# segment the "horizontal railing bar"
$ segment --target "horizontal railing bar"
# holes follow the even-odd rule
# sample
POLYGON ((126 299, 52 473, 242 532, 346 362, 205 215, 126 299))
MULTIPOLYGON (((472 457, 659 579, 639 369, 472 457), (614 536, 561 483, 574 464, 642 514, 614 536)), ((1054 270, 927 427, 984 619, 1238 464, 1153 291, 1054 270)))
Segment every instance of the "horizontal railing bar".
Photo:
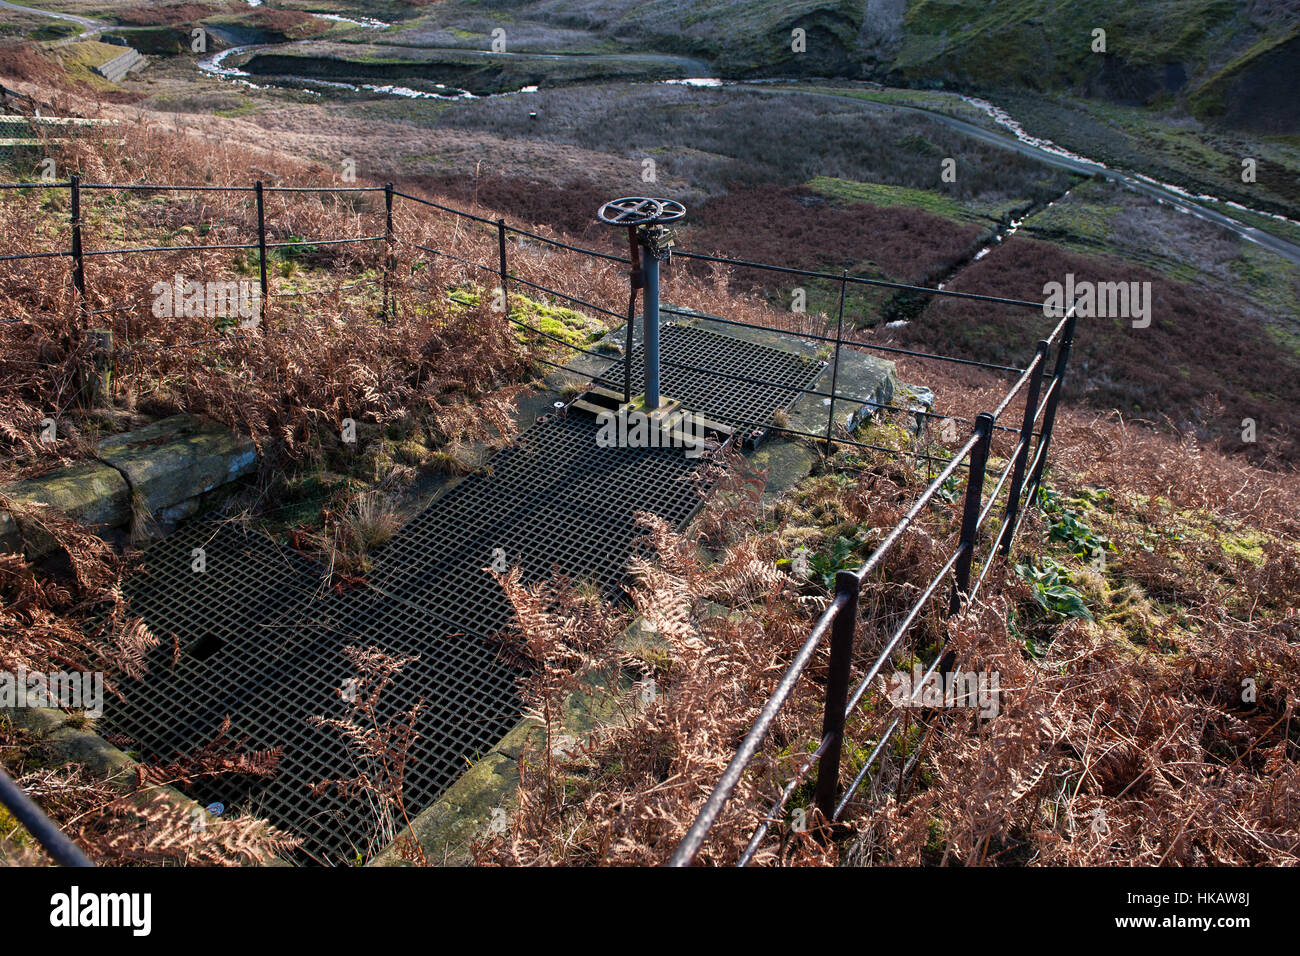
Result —
POLYGON ((632 261, 626 257, 584 248, 576 246, 517 227, 506 224, 505 228, 508 232, 512 232, 551 245, 571 251, 580 253, 609 261, 630 265, 632 261))
POLYGON ((1043 395, 1035 412, 1034 420, 1037 421, 1042 414, 1046 407, 1049 399, 1058 386, 1061 380, 1059 377, 1053 376, 1046 391, 1043 395))
POLYGON ((847 721, 875 678, 919 613, 959 559, 966 546, 961 544, 932 578, 930 582, 910 608, 908 613, 895 630, 871 667, 860 681, 846 706, 844 716, 847 721))
MULTIPOLYGON (((1024 370, 1016 367, 987 363, 930 353, 920 352, 899 347, 874 344, 855 339, 841 338, 839 344, 854 346, 896 354, 902 354, 920 358, 936 360, 976 367, 1019 374, 1024 370)), ((802 338, 831 343, 837 342, 835 337, 809 332, 795 332, 755 325, 750 323, 700 313, 707 321, 746 328, 782 332, 802 338)), ((660 312, 694 317, 698 314, 661 305, 660 312)))
POLYGON ((0 261, 7 261, 67 257, 73 256, 70 251, 55 251, 51 252, 32 253, 22 254, 7 254, 0 257, 0 261))
POLYGON ((250 186, 187 185, 183 184, 123 184, 91 183, 81 182, 79 188, 84 189, 138 191, 184 191, 207 192, 254 192, 256 187, 250 186))
POLYGON ((480 216, 435 202, 424 198, 415 196, 395 189, 393 195, 435 208, 465 218, 495 226, 497 221, 489 218, 480 216))
POLYGON ((452 253, 425 246, 420 244, 401 239, 397 240, 420 250, 437 256, 441 256, 481 270, 499 277, 499 272, 495 269, 452 253))
POLYGON ((887 536, 858 570, 853 572, 861 582, 872 572, 895 542, 919 515, 926 505, 970 453, 981 438, 977 433, 971 435, 963 446, 936 477, 887 536))
POLYGON ((1036 481, 1026 489, 1024 497, 1024 505, 1017 516, 1016 523, 1012 530, 1012 540, 1018 535, 1019 528, 1029 510, 1038 490, 1039 485, 1036 481))
POLYGON ((353 186, 349 187, 331 186, 281 186, 263 185, 263 192, 299 193, 338 193, 385 192, 385 186, 353 186))
POLYGON ((843 810, 862 783, 877 758, 901 722, 901 716, 895 718, 880 737, 852 782, 846 789, 844 793, 832 814, 832 820, 838 820, 843 810))
MULTIPOLYGON (((995 421, 1004 412, 1020 389, 1028 382, 1034 369, 1041 363, 1045 363, 1047 358, 1047 352, 1036 352, 1034 358, 1017 381, 1004 397, 991 414, 995 421)), ((1077 300, 1053 330, 1045 341, 1050 346, 1056 337, 1067 323, 1077 308, 1077 300)), ((1041 404, 1035 413, 1035 421, 1045 405, 1041 404)))
POLYGON ((266 242, 266 248, 306 247, 324 245, 333 245, 362 242, 370 242, 387 239, 384 235, 350 238, 305 240, 296 242, 266 242))
MULTIPOLYGON (((889 727, 882 735, 878 743, 866 760, 854 780, 847 789, 832 814, 832 820, 838 820, 842 812, 858 789, 878 756, 890 739, 901 721, 901 717, 896 717, 889 727)), ((920 686, 924 686, 939 665, 944 656, 941 648, 920 681, 920 686)), ((913 697, 919 688, 914 688, 913 697)))
MULTIPOLYGON (((621 320, 625 320, 625 315, 580 298, 530 281, 515 275, 509 275, 510 279, 527 287, 553 295, 621 320)), ((499 270, 464 258, 451 253, 439 250, 416 243, 407 243, 413 247, 437 256, 442 256, 478 269, 498 278, 500 274, 499 270)))
POLYGON ((563 365, 538 356, 533 356, 534 360, 544 363, 560 370, 584 377, 592 381, 599 381, 600 375, 563 365))
POLYGON ((44 812, 4 769, 0 766, 0 803, 7 807, 9 811, 40 844, 58 865, 75 867, 91 867, 95 865, 78 845, 59 829, 44 812))
POLYGON ((217 244, 193 246, 138 247, 92 250, 84 250, 82 254, 87 257, 94 256, 101 256, 165 252, 185 252, 248 249, 258 248, 258 243, 246 243, 244 244, 217 244))
POLYGON ((269 292, 268 297, 294 297, 308 294, 319 295, 327 295, 339 292, 345 292, 363 286, 372 285, 380 281, 379 277, 361 279, 347 285, 322 290, 312 289, 306 289, 287 291, 269 292))
MULTIPOLYGON (((914 458, 936 463, 948 463, 950 459, 942 458, 916 451, 894 448, 862 442, 842 437, 834 437, 833 442, 840 445, 879 452, 896 456, 914 458)), ((726 424, 739 426, 743 425, 755 430, 765 430, 796 437, 810 439, 823 444, 826 440, 826 435, 796 430, 769 423, 740 418, 730 418, 726 424)), ((685 410, 704 414, 701 410, 686 407, 685 410)), ((963 461, 957 467, 966 467, 963 461)))
POLYGON ((1043 303, 1024 300, 939 289, 860 277, 839 275, 795 268, 765 264, 748 261, 688 252, 676 252, 677 256, 688 259, 726 264, 735 266, 797 275, 839 282, 846 281, 852 284, 873 286, 945 296, 1039 309, 1043 309, 1043 303))
POLYGON ((990 414, 995 422, 1007 408, 1018 393, 1029 381, 1033 372, 1041 362, 1045 361, 1046 357, 1045 353, 1036 353, 1030 364, 1003 397, 999 403, 990 414))
MULTIPOLYGON (((830 392, 790 385, 713 369, 707 369, 687 363, 666 360, 661 357, 660 366, 664 368, 678 368, 702 374, 721 377, 749 384, 762 385, 787 391, 824 398, 833 398, 838 402, 868 406, 872 411, 885 410, 968 423, 969 420, 920 409, 910 409, 881 403, 852 396, 846 393, 830 392)), ((1019 430, 1003 426, 999 430, 1019 434, 1019 430)))
POLYGON ((608 360, 608 355, 571 343, 567 342, 555 335, 529 325, 508 315, 505 317, 511 322, 535 334, 541 335, 573 350, 589 355, 608 360))
POLYGON ((777 801, 768 812, 764 820, 755 831, 737 862, 737 867, 744 867, 749 863, 769 831, 771 824, 777 820, 801 781, 814 764, 824 755, 832 738, 829 734, 823 736, 817 748, 807 756, 783 789, 777 801))
POLYGON ((979 515, 976 525, 977 529, 983 526, 996 501, 997 497, 1006 481, 1009 477, 1014 466, 1015 460, 1025 442, 1021 440, 1007 457, 1008 461, 979 515))
MULTIPOLYGON (((533 289, 551 294, 621 320, 625 320, 626 316, 620 313, 571 295, 532 282, 511 274, 510 279, 533 289)), ((488 269, 487 271, 497 274, 495 270, 488 269)))
POLYGON ((964 596, 963 603, 966 607, 973 604, 981 586, 992 565, 999 554, 999 549, 995 546, 991 547, 978 576, 968 595, 964 596))
POLYGON ((810 662, 815 651, 836 616, 849 601, 849 592, 839 592, 821 615, 742 742, 699 812, 694 822, 674 853, 669 865, 678 867, 690 864, 706 836, 761 744, 776 716, 793 690, 799 677, 810 662))
POLYGON ((1078 301, 1076 300, 1064 316, 1060 320, 1049 335, 1044 341, 1050 346, 1055 343, 1057 337, 1062 331, 1067 324, 1070 316, 1077 308, 1078 301))

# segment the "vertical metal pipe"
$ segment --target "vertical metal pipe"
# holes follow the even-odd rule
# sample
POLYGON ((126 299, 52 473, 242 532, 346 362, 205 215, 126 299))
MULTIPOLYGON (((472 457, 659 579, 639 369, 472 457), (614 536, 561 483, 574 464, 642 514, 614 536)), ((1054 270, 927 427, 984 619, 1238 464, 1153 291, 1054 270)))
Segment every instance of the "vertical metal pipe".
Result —
POLYGON ((644 316, 645 405, 647 413, 656 409, 660 406, 659 308, 659 262, 649 250, 643 258, 645 283, 644 316))
POLYGON ((955 565, 956 580, 950 602, 950 613, 957 613, 970 591, 970 576, 978 530, 986 468, 994 420, 991 414, 984 412, 976 416, 975 431, 979 439, 971 451, 959 546, 962 550, 955 565))
POLYGON ((826 452, 829 457, 833 450, 833 431, 835 420, 835 408, 838 372, 840 362, 842 338, 842 331, 847 281, 847 270, 843 270, 838 313, 834 358, 830 393, 826 452))
POLYGON ((626 329, 626 337, 624 353, 624 390, 623 401, 625 405, 631 402, 631 365, 634 342, 634 331, 635 309, 637 293, 643 284, 641 265, 640 245, 637 240, 635 226, 628 226, 629 252, 631 267, 629 278, 630 287, 626 329))
POLYGON ((843 742, 845 717, 858 609, 858 601, 861 581, 853 571, 839 571, 836 576, 835 584, 837 595, 846 593, 847 599, 832 623, 829 666, 823 722, 823 738, 830 737, 827 749, 820 760, 815 788, 815 804, 828 824, 832 822, 836 800, 843 742))
POLYGON ((383 300, 382 313, 385 319, 394 317, 395 309, 391 302, 392 297, 391 286, 391 276, 395 266, 395 258, 393 252, 394 231, 393 226, 393 186, 391 182, 384 186, 385 194, 385 210, 386 216, 385 239, 385 253, 384 268, 382 280, 382 296, 383 300))
POLYGON ((255 184, 258 232, 260 282, 262 315, 264 320, 267 307, 267 301, 269 289, 268 280, 266 239, 263 182, 258 180, 255 184))
POLYGON ((1025 471, 1032 441, 1043 377, 1050 345, 1043 339, 1037 345, 1035 369, 1031 376, 1025 400, 1025 409, 1019 441, 1020 448, 1016 458, 1009 488, 1006 510, 997 546, 1005 558, 1010 553, 1015 524, 1018 515, 1025 471))

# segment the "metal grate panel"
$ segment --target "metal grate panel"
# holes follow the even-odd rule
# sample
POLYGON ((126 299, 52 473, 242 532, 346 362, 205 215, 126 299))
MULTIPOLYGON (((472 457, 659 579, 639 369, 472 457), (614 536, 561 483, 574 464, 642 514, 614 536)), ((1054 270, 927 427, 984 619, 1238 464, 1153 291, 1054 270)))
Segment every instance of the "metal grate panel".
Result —
POLYGON ((555 574, 591 583, 613 597, 633 548, 635 512, 648 510, 682 527, 701 503, 696 461, 676 449, 599 448, 595 419, 577 414, 538 422, 492 459, 487 473, 468 476, 405 525, 377 557, 367 588, 322 594, 317 568, 263 534, 216 522, 195 522, 148 550, 145 572, 127 582, 132 607, 162 640, 145 679, 122 684, 126 702, 109 700, 100 730, 128 737, 143 760, 159 762, 193 750, 213 738, 226 715, 232 719, 232 737, 247 737, 249 749, 283 748, 280 772, 269 781, 200 780, 186 790, 197 800, 255 812, 305 839, 304 856, 321 863, 349 863, 366 847, 371 828, 363 805, 345 803, 334 793, 312 796, 313 783, 356 775, 349 755, 334 735, 314 730, 306 722, 312 715, 343 716, 346 706, 337 692, 353 674, 340 653, 344 645, 378 646, 391 653, 421 655, 403 671, 389 698, 394 712, 424 698, 404 790, 409 813, 428 807, 481 754, 486 753, 518 720, 517 672, 501 660, 490 639, 512 621, 510 606, 486 570, 499 547, 529 582, 555 574), (204 547, 207 571, 192 571, 192 548, 204 547))
MULTIPOLYGON (((770 423, 774 412, 787 409, 800 396, 800 389, 810 388, 825 366, 821 363, 781 350, 688 325, 662 323, 660 335, 661 395, 681 401, 684 407, 721 424, 735 425, 738 434, 746 434, 754 426, 736 425, 740 422, 770 423), (709 371, 699 372, 673 366, 674 362, 709 371), (739 376, 773 384, 765 385, 724 376, 739 376)), ((633 348, 631 368, 634 395, 644 380, 644 346, 639 341, 633 348)), ((601 376, 600 383, 620 392, 624 385, 624 363, 617 362, 601 376)))

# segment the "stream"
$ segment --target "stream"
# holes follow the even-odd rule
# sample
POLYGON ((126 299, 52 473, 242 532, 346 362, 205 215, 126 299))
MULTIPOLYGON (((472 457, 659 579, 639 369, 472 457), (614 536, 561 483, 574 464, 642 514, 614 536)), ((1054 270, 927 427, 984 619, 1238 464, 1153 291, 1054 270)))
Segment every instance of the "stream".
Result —
MULTIPOLYGON (((1118 169, 1065 148, 1045 138, 1034 136, 1004 109, 984 99, 962 95, 959 99, 987 115, 1004 133, 925 107, 867 101, 845 94, 800 89, 798 80, 731 81, 703 76, 689 78, 640 82, 665 83, 698 88, 739 86, 765 90, 770 93, 828 97, 881 109, 918 113, 989 144, 1019 152, 1053 166, 1086 176, 1098 175, 1201 220, 1212 223, 1300 265, 1300 245, 1240 221, 1212 207, 1216 205, 1300 227, 1300 222, 1203 193, 1195 193, 1174 184, 1163 182, 1142 173, 1118 169)), ((305 77, 286 77, 294 82, 408 98, 475 98, 475 94, 450 86, 438 92, 427 92, 394 85, 356 84, 305 77)), ((286 44, 267 44, 231 48, 200 61, 199 68, 220 78, 259 86, 248 79, 250 73, 222 63, 228 57, 240 53, 293 46, 307 41, 286 44)), ((1019 227, 1019 220, 1000 232, 988 247, 976 255, 977 260, 1019 227)), ((517 91, 489 95, 506 96, 537 91, 537 86, 526 86, 517 91)), ((502 55, 484 51, 455 50, 458 55, 474 51, 485 56, 502 55)), ((620 81, 626 84, 637 85, 636 81, 620 81)), ((626 57, 644 59, 635 53, 626 57)), ((505 54, 525 57, 532 54, 505 54)))
MULTIPOLYGON (((754 86, 776 93, 829 97, 883 109, 919 113, 987 143, 1023 153, 1048 164, 1084 175, 1099 175, 1202 220, 1213 223, 1300 265, 1300 245, 1246 224, 1212 207, 1218 206, 1300 227, 1300 222, 1208 194, 1197 193, 1143 174, 1114 168, 1029 133, 1009 112, 986 100, 962 94, 959 99, 984 113, 1004 134, 926 107, 865 101, 845 94, 798 89, 799 80, 727 81, 701 76, 693 78, 662 81, 691 87, 754 86), (794 86, 772 87, 773 81, 794 86)), ((356 84, 303 76, 290 76, 283 79, 326 89, 373 92, 380 95, 419 99, 475 98, 468 90, 436 84, 437 93, 391 84, 356 84)), ((251 82, 249 72, 223 63, 229 57, 250 52, 293 47, 310 41, 291 41, 287 43, 257 44, 232 47, 199 60, 198 69, 217 79, 259 89, 279 87, 251 82)), ((111 26, 103 21, 46 11, 0 0, 0 6, 75 23, 83 28, 82 39, 111 26)), ((370 29, 387 28, 390 24, 376 19, 313 13, 319 19, 370 29)), ((457 54, 476 53, 486 56, 523 56, 549 58, 596 56, 583 54, 496 54, 489 51, 455 48, 457 54)), ((604 54, 603 59, 620 58, 645 60, 649 54, 604 54)), ((536 92, 536 86, 527 86, 494 96, 536 92)), ((1019 221, 995 237, 994 245, 1015 231, 1019 221)), ((696 64, 701 62, 682 57, 659 57, 696 64)), ((987 254, 992 245, 976 254, 976 260, 987 254)), ((263 0, 244 0, 251 6, 259 6, 263 0)), ((324 95, 314 89, 305 92, 324 95)))

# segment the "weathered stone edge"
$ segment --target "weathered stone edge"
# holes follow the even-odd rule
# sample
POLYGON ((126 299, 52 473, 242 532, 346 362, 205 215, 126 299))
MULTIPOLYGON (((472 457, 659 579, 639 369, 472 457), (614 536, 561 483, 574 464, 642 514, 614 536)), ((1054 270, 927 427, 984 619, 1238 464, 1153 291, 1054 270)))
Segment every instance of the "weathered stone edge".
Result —
MULTIPOLYGON (((88 726, 77 726, 76 720, 59 709, 38 707, 0 707, 0 718, 6 719, 16 727, 36 735, 56 760, 80 765, 124 794, 131 795, 135 804, 141 806, 155 795, 162 795, 169 804, 193 819, 202 819, 206 827, 220 827, 226 822, 170 785, 151 785, 138 791, 133 783, 140 763, 110 743, 88 726)), ((263 864, 269 866, 289 865, 278 859, 272 859, 263 864)))
MULTIPOLYGON (((144 507, 163 520, 181 519, 196 510, 199 496, 251 472, 257 463, 257 451, 251 440, 214 423, 189 415, 176 415, 120 435, 109 436, 99 444, 97 457, 62 468, 43 476, 0 486, 0 492, 23 504, 48 504, 97 529, 119 527, 130 523, 135 507, 144 507), (89 490, 91 494, 80 500, 76 496, 89 490), (60 491, 60 483, 75 485, 60 491)), ((0 550, 18 551, 25 547, 29 554, 37 558, 52 549, 53 543, 38 529, 24 526, 23 520, 0 507, 0 550)))

